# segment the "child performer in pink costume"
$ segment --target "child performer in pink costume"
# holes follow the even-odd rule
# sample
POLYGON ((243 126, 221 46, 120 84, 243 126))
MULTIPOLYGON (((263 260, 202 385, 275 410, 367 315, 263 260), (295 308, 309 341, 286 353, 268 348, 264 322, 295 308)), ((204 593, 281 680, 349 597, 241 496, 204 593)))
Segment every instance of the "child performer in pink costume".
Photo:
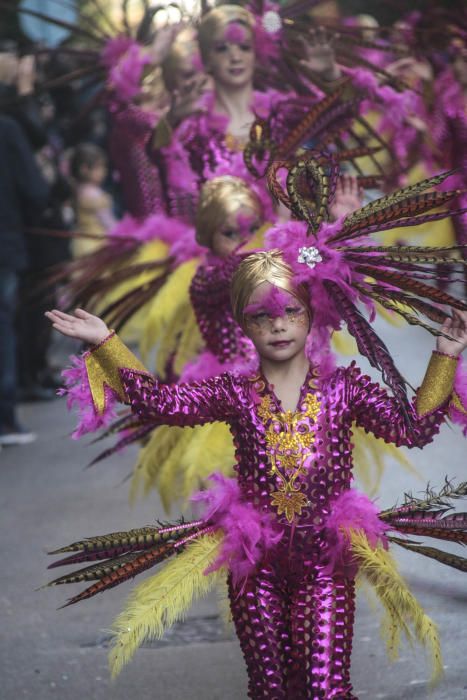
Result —
MULTIPOLYGON (((276 241, 282 236, 283 249, 249 255, 241 262, 232 279, 232 311, 260 355, 260 374, 239 377, 230 373, 191 384, 163 385, 149 373, 99 318, 78 309, 75 316, 56 311, 47 314, 57 330, 95 345, 86 360, 89 382, 97 411, 103 411, 111 390, 143 420, 178 426, 194 426, 216 421, 228 422, 236 444, 236 481, 213 475, 215 488, 194 497, 206 506, 201 520, 163 528, 147 528, 88 539, 57 551, 75 553, 55 565, 107 559, 52 583, 99 579, 69 603, 85 599, 152 566, 178 551, 183 553, 135 591, 132 601, 117 621, 112 663, 117 671, 147 635, 160 633, 187 608, 171 599, 172 590, 189 582, 187 598, 207 588, 207 576, 227 566, 232 613, 248 669, 250 698, 354 700, 349 674, 354 612, 354 580, 360 566, 376 586, 396 627, 413 624, 417 637, 431 648, 436 667, 440 668, 439 642, 433 625, 399 578, 390 575, 387 560, 388 529, 410 534, 410 542, 395 538, 396 543, 432 557, 432 549, 412 544, 415 534, 466 543, 465 517, 411 504, 380 513, 364 495, 350 489, 352 474, 351 421, 391 443, 421 448, 434 437, 449 409, 465 412, 464 402, 453 389, 459 353, 467 346, 467 305, 407 275, 402 277, 388 267, 412 267, 407 259, 416 257, 419 271, 428 257, 421 249, 356 246, 354 238, 366 234, 368 219, 390 217, 395 226, 410 210, 423 216, 433 197, 422 193, 433 181, 418 183, 417 192, 402 190, 358 210, 343 221, 320 227, 313 211, 302 210, 308 222, 292 222, 275 228, 276 241), (357 298, 369 305, 374 294, 385 304, 398 297, 397 284, 412 288, 405 301, 444 321, 424 380, 413 403, 408 402, 403 381, 384 345, 352 302, 357 298), (309 331, 334 323, 344 317, 361 350, 374 366, 380 367, 395 396, 391 397, 353 364, 325 376, 306 358, 305 347, 309 331), (453 306, 452 317, 430 303, 431 295, 453 306), (309 226, 318 246, 296 245, 309 226), (370 264, 375 285, 363 276, 370 264), (159 585, 164 594, 157 603, 159 585)), ((435 558, 467 571, 467 560, 440 552, 435 558)), ((460 485, 459 494, 467 494, 467 484, 460 485)))
MULTIPOLYGON (((158 384, 99 318, 80 310, 73 316, 55 311, 47 314, 59 331, 95 345, 87 367, 97 403, 104 401, 104 381, 141 417, 174 425, 196 425, 218 420, 228 421, 236 442, 238 493, 228 496, 229 485, 219 482, 217 492, 197 496, 207 504, 203 525, 224 527, 224 545, 213 567, 230 564, 229 588, 232 613, 248 669, 250 698, 354 700, 349 674, 353 624, 355 561, 344 550, 337 558, 328 520, 336 505, 350 489, 352 467, 350 426, 353 420, 388 441, 419 448, 432 440, 447 412, 459 352, 467 346, 467 314, 455 312, 442 329, 454 339, 440 338, 416 401, 411 410, 411 431, 397 402, 353 365, 336 371, 329 379, 322 381, 317 367, 310 366, 305 354, 305 345, 313 313, 305 286, 295 284, 293 271, 284 261, 279 251, 249 255, 241 264, 232 282, 233 310, 261 356, 261 374, 241 379, 228 373, 198 384, 173 386, 158 384), (228 529, 226 509, 240 506, 257 516, 249 522, 259 530, 249 557, 241 554, 242 540, 228 529)), ((354 503, 354 513, 365 518, 353 525, 365 528, 367 539, 375 545, 388 527, 376 517, 376 510, 369 501, 364 512, 354 503)), ((252 532, 243 534, 245 551, 253 538, 252 532)))

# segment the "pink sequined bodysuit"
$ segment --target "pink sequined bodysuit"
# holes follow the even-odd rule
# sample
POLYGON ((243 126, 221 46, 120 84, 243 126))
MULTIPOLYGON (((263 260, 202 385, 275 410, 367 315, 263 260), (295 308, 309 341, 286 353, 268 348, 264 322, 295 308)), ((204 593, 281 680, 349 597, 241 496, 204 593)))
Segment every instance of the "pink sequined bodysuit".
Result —
POLYGON ((144 110, 134 104, 121 104, 116 101, 110 101, 109 110, 112 121, 112 127, 109 146, 112 163, 118 172, 126 209, 134 218, 143 219, 154 213, 160 213, 165 211, 165 203, 162 184, 159 170, 147 154, 147 145, 157 121, 157 117, 155 113, 144 110))
POLYGON ((210 256, 204 265, 199 266, 190 285, 190 298, 201 334, 209 352, 213 354, 217 361, 222 364, 234 362, 250 361, 257 356, 253 345, 233 318, 232 314, 230 296, 230 285, 232 277, 243 257, 235 254, 223 259, 210 256))
POLYGON ((315 370, 310 370, 302 389, 296 412, 283 412, 279 401, 263 377, 238 377, 228 373, 199 383, 165 386, 142 372, 123 368, 120 372, 124 393, 133 410, 144 420, 182 426, 192 426, 215 421, 226 421, 230 426, 236 448, 236 473, 243 497, 258 509, 271 514, 284 533, 281 539, 237 590, 230 581, 231 609, 249 673, 249 696, 256 699, 295 700, 354 700, 349 674, 354 612, 354 575, 347 570, 326 573, 328 540, 322 527, 336 497, 349 488, 352 480, 351 425, 353 421, 388 442, 411 447, 427 444, 439 429, 447 407, 443 406, 421 418, 413 411, 415 430, 409 435, 397 402, 353 364, 345 369, 340 368, 321 382, 315 370))
MULTIPOLYGON (((170 214, 189 221, 193 220, 200 187, 208 179, 213 176, 224 166, 234 159, 244 146, 228 135, 228 116, 216 113, 214 96, 211 92, 204 97, 203 112, 186 118, 175 131, 170 145, 152 153, 155 162, 162 163, 167 190, 167 204, 170 214)), ((296 97, 271 90, 265 93, 254 92, 251 108, 253 113, 264 118, 271 117, 272 139, 279 144, 282 137, 300 121, 316 100, 315 96, 303 97, 296 97)), ((262 182, 255 182, 261 187, 267 188, 262 182)))

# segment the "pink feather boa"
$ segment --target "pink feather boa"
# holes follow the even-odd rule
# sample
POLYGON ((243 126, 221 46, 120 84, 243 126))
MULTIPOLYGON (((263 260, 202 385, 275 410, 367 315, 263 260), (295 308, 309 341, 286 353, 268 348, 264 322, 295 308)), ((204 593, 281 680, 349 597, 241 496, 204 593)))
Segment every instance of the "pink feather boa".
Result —
POLYGON ((325 533, 328 546, 329 563, 322 572, 329 575, 335 571, 344 572, 348 575, 354 576, 358 567, 352 560, 348 533, 350 529, 364 532, 371 546, 375 547, 380 543, 387 549, 388 543, 385 533, 391 528, 379 519, 377 506, 365 494, 354 489, 342 492, 332 504, 332 509, 325 523, 325 533))
POLYGON ((465 411, 461 411, 451 404, 449 411, 449 415, 452 421, 462 427, 464 436, 467 436, 467 373, 465 369, 465 365, 462 358, 461 358, 458 364, 455 377, 454 390, 458 396, 465 411))
POLYGON ((110 388, 105 389, 106 398, 104 414, 100 415, 96 412, 93 401, 85 363, 86 353, 78 357, 74 355, 70 355, 71 366, 61 372, 64 382, 64 387, 58 390, 58 394, 66 396, 68 410, 76 409, 78 420, 78 424, 71 437, 76 440, 85 434, 94 432, 101 428, 106 427, 117 417, 115 407, 118 399, 110 388))
POLYGON ((108 81, 116 96, 124 102, 131 101, 141 90, 141 80, 144 68, 151 60, 149 56, 138 42, 128 37, 122 36, 118 36, 109 40, 106 44, 101 54, 101 60, 103 64, 108 70, 108 81))
POLYGON ((244 500, 239 486, 236 479, 227 478, 220 473, 214 473, 209 478, 214 484, 214 488, 193 494, 191 501, 202 504, 204 508, 203 518, 206 524, 222 529, 224 533, 224 538, 218 558, 204 573, 207 574, 218 569, 223 566, 228 566, 231 572, 234 586, 238 585, 251 573, 267 551, 276 545, 280 540, 283 533, 276 528, 269 514, 260 512, 250 503, 244 500))
POLYGON ((221 363, 215 355, 208 350, 203 351, 199 357, 186 365, 181 375, 180 379, 180 383, 189 382, 201 381, 208 378, 221 375, 222 373, 229 372, 238 376, 251 376, 255 374, 259 371, 259 358, 252 348, 252 354, 251 358, 237 358, 232 362, 221 363))
POLYGON ((116 96, 123 102, 130 102, 141 90, 141 83, 144 67, 151 63, 151 59, 138 42, 128 37, 118 36, 106 43, 101 55, 101 61, 108 70, 108 81, 116 96))
POLYGON ((174 217, 170 217, 162 213, 152 215, 140 222, 129 215, 125 215, 108 234, 110 242, 116 242, 120 238, 130 238, 142 244, 158 240, 166 243, 169 247, 168 255, 173 256, 178 264, 200 256, 204 253, 204 249, 196 243, 194 228, 174 217))

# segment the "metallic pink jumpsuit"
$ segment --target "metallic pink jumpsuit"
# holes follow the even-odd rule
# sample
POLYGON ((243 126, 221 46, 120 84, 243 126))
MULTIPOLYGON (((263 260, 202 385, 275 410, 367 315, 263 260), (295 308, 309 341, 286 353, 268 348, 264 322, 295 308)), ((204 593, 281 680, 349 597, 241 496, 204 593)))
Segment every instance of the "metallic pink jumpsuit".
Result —
POLYGON ((354 569, 350 566, 344 570, 326 573, 327 545, 323 524, 336 497, 350 487, 352 478, 351 425, 353 421, 374 434, 398 445, 422 446, 430 441, 439 428, 446 410, 445 405, 420 419, 413 408, 415 432, 409 436, 397 404, 382 388, 352 364, 349 368, 340 368, 322 382, 312 368, 303 386, 296 412, 283 412, 278 399, 263 377, 237 377, 228 373, 199 383, 164 386, 138 370, 120 369, 124 392, 133 410, 146 420, 182 426, 192 426, 220 420, 229 423, 236 448, 236 473, 245 499, 273 516, 283 531, 281 540, 237 589, 230 583, 231 609, 249 675, 249 697, 256 699, 293 700, 354 700, 349 676, 354 614, 354 569))

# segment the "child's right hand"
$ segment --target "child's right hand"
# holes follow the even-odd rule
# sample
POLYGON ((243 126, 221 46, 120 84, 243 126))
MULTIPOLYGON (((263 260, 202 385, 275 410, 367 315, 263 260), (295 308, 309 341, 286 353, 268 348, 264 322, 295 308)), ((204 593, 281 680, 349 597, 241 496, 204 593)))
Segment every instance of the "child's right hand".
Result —
POLYGON ((104 321, 97 317, 81 309, 76 309, 74 314, 68 314, 55 309, 44 314, 51 321, 54 328, 64 335, 86 342, 92 345, 98 345, 109 335, 110 331, 104 321))

